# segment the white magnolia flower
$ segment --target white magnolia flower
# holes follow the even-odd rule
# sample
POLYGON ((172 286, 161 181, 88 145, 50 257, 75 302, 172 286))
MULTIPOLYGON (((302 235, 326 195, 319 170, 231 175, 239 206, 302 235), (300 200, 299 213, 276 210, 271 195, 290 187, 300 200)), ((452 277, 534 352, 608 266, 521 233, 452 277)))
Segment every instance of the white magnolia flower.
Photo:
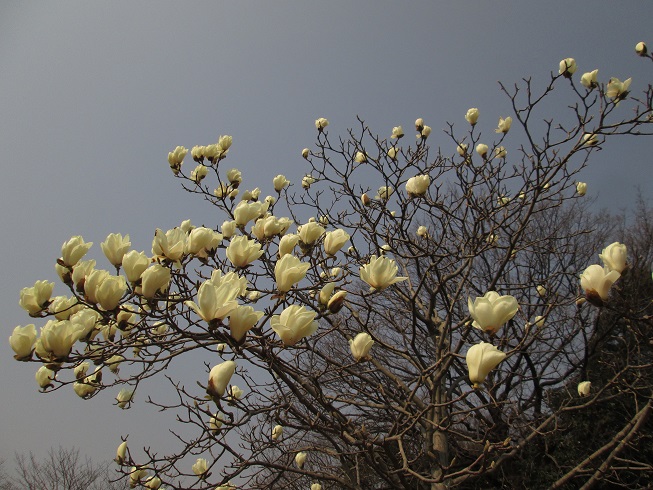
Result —
POLYGON ((202 164, 198 164, 195 169, 191 170, 190 179, 198 185, 208 174, 208 167, 202 164))
POLYGON ((290 290, 293 286, 304 278, 310 265, 309 263, 302 263, 300 259, 290 254, 286 254, 277 261, 274 272, 277 289, 282 293, 290 290))
POLYGON ((583 381, 579 383, 577 388, 578 392, 579 396, 580 396, 584 397, 589 396, 591 388, 591 382, 589 381, 583 381))
POLYGON ((317 118, 315 122, 315 126, 318 131, 321 132, 329 125, 329 121, 325 118, 317 118))
POLYGON ((420 175, 409 178, 406 184, 406 191, 410 197, 417 196, 423 196, 427 191, 430 184, 430 179, 429 175, 420 175))
POLYGON ((494 335, 501 327, 504 324, 514 317, 519 307, 517 300, 512 296, 508 295, 502 296, 494 291, 489 291, 482 297, 477 297, 473 302, 471 298, 468 298, 468 306, 470 314, 474 320, 473 325, 474 327, 494 335))
POLYGON ((231 378, 235 372, 236 364, 234 361, 225 361, 212 368, 209 374, 209 380, 206 392, 213 398, 219 398, 223 396, 231 378))
POLYGON ((584 289, 587 300, 598 306, 602 306, 604 301, 608 299, 609 290, 614 282, 619 279, 621 275, 618 271, 605 268, 595 264, 588 267, 580 276, 581 286, 584 289))
POLYGON ((65 359, 70 353, 74 344, 79 340, 81 331, 77 325, 68 320, 59 321, 49 320, 41 329, 40 336, 35 345, 35 351, 38 357, 45 360, 56 360, 65 359))
POLYGON ((241 305, 229 313, 229 326, 232 337, 239 342, 244 338, 246 334, 258 321, 265 313, 261 311, 255 311, 253 307, 249 306, 241 305))
POLYGON ((559 66, 559 74, 569 79, 577 69, 576 61, 572 58, 567 58, 560 61, 559 66))
POLYGON ((597 145, 599 141, 597 135, 592 133, 584 133, 581 139, 581 145, 585 147, 597 145))
POLYGON ((615 242, 604 248, 599 257, 603 262, 605 267, 612 271, 616 271, 621 274, 627 266, 627 246, 618 242, 615 242))
POLYGON ((228 170, 226 176, 233 188, 237 188, 242 181, 242 174, 240 170, 236 168, 231 168, 233 169, 228 170))
POLYGON ((215 320, 221 320, 225 318, 238 306, 237 297, 240 293, 240 289, 238 284, 233 282, 225 282, 220 284, 216 284, 209 279, 200 285, 197 296, 197 303, 190 301, 184 302, 188 306, 204 320, 209 323, 215 320))
POLYGON ((488 343, 482 342, 473 346, 467 351, 466 358, 466 362, 468 366, 469 376, 471 382, 474 388, 478 388, 483 383, 490 371, 496 367, 499 363, 505 359, 506 355, 494 346, 488 343))
POLYGON ((35 324, 30 324, 25 326, 16 326, 14 329, 12 334, 9 338, 10 347, 16 352, 14 357, 18 360, 25 360, 30 358, 34 344, 35 344, 37 335, 35 324))
POLYGON ((383 186, 379 187, 376 199, 380 199, 384 201, 387 201, 392 194, 394 193, 394 189, 390 186, 383 186))
POLYGON ((498 122, 498 126, 496 130, 494 131, 497 133, 507 133, 510 129, 512 121, 512 117, 506 117, 505 119, 500 117, 498 122))
POLYGON ((281 436, 283 433, 283 426, 279 425, 277 425, 273 428, 272 433, 272 435, 271 436, 273 440, 278 440, 281 436))
POLYGON ((350 238, 350 235, 342 229, 337 229, 333 231, 326 232, 324 240, 324 249, 328 256, 334 256, 344 245, 350 238))
POLYGON ((471 108, 466 111, 465 119, 473 126, 476 124, 479 116, 479 110, 476 108, 471 108))
POLYGON ((157 228, 155 232, 155 236, 152 243, 152 254, 163 259, 168 259, 173 262, 177 262, 183 257, 186 250, 186 243, 188 235, 180 227, 176 227, 165 232, 157 228))
POLYGON ((304 465, 307 458, 307 453, 306 453, 302 451, 297 453, 295 458, 295 462, 300 470, 304 465))
POLYGON ((107 236, 104 242, 101 243, 101 249, 111 264, 115 266, 120 266, 122 263, 123 257, 130 247, 131 243, 128 235, 123 236, 117 233, 112 233, 107 236))
POLYGON ((283 188, 287 187, 290 183, 290 182, 284 175, 278 174, 273 180, 273 184, 275 191, 279 193, 281 192, 283 188))
POLYGON ((311 188, 309 187, 317 180, 311 175, 305 175, 302 180, 302 188, 307 189, 311 188))
POLYGON ((281 314, 272 316, 270 320, 270 324, 272 328, 282 340, 285 346, 293 346, 302 339, 316 332, 319 324, 314 320, 317 312, 306 309, 304 306, 295 305, 291 305, 283 310, 281 314))
POLYGON ((597 88, 598 84, 597 79, 598 73, 598 69, 592 70, 594 71, 584 73, 581 77, 580 82, 582 85, 589 89, 597 88))
POLYGON ((646 56, 648 52, 647 47, 647 45, 643 42, 638 42, 635 47, 635 49, 636 53, 640 56, 646 56))
POLYGON ((625 99, 629 92, 629 89, 632 79, 630 78, 622 82, 619 79, 612 77, 608 83, 606 91, 606 95, 614 99, 617 104, 622 100, 625 99))
POLYGON ((356 361, 360 361, 362 359, 367 357, 370 350, 374 343, 372 337, 368 333, 362 332, 357 334, 355 338, 349 340, 350 349, 352 354, 356 361))
POLYGON ((154 264, 153 266, 148 268, 141 274, 142 284, 142 296, 149 299, 153 299, 158 292, 168 288, 171 278, 171 273, 170 269, 159 264, 154 264))
POLYGON ((241 398, 244 392, 244 391, 237 386, 234 385, 229 388, 228 393, 227 400, 229 404, 232 404, 241 398))
POLYGON ((44 390, 52 385, 51 381, 55 380, 55 373, 51 370, 45 366, 41 366, 37 371, 35 375, 35 378, 40 388, 44 390))
POLYGON ((132 250, 126 253, 125 253, 122 259, 122 266, 128 280, 132 283, 137 282, 150 263, 149 257, 144 252, 137 252, 136 250, 132 250))
POLYGON ((65 266, 73 266, 85 255, 94 242, 85 242, 81 236, 74 236, 62 245, 61 253, 62 251, 62 261, 65 266))
POLYGON ((127 441, 123 441, 118 447, 116 453, 116 457, 114 460, 117 464, 122 465, 125 463, 126 459, 127 445, 127 441))
POLYGON ((310 221, 302 225, 298 228, 298 232, 299 238, 303 244, 307 245, 311 245, 315 243, 325 232, 325 228, 318 223, 314 221, 310 221))
POLYGON ((192 466, 193 473, 200 479, 204 479, 207 475, 208 467, 207 460, 203 458, 198 458, 192 466))
POLYGON ((204 227, 197 227, 190 231, 187 242, 187 252, 193 256, 206 259, 208 256, 213 254, 217 249, 223 238, 223 235, 211 229, 204 227))
POLYGON ((261 244, 244 236, 236 236, 231 241, 226 250, 226 255, 233 265, 241 268, 245 267, 263 255, 265 251, 261 249, 261 244))
POLYGON ((373 290, 382 290, 395 283, 408 279, 408 277, 397 277, 398 267, 395 261, 385 256, 378 257, 372 254, 368 263, 360 268, 360 278, 369 285, 373 290))
POLYGON ((134 390, 126 388, 122 388, 116 397, 118 407, 122 409, 130 408, 129 406, 133 400, 134 390))
POLYGON ((237 226, 244 226, 251 221, 265 215, 269 207, 269 203, 256 201, 252 202, 246 201, 241 201, 236 207, 233 212, 235 221, 237 226))
POLYGON ((24 309, 32 316, 36 315, 48 306, 52 292, 54 287, 54 283, 43 280, 35 281, 34 287, 24 288, 20 291, 19 305, 24 309))

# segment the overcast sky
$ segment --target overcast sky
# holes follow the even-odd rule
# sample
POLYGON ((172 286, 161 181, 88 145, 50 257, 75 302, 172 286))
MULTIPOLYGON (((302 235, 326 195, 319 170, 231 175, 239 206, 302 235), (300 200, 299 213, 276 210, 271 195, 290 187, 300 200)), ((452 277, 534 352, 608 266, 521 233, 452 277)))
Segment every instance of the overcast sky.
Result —
MULTIPOLYGON (((168 229, 187 219, 214 227, 224 220, 200 200, 184 193, 169 171, 166 154, 177 145, 211 144, 223 133, 234 136, 228 163, 242 170, 245 188, 261 187, 264 195, 272 192, 271 179, 280 172, 297 182, 306 171, 300 152, 315 140, 314 119, 328 117, 332 135, 344 135, 360 115, 385 138, 396 124, 410 130, 417 116, 434 128, 429 142, 451 154, 451 143, 441 132, 449 120, 464 129, 466 109, 478 106, 485 132, 492 133, 499 116, 508 116, 509 102, 500 92, 496 81, 513 82, 529 76, 544 83, 562 58, 575 57, 580 73, 598 68, 600 80, 633 78, 632 93, 640 93, 651 80, 651 63, 634 55, 636 41, 653 42, 648 2, 579 1, 513 2, 277 1, 216 2, 0 2, 0 210, 4 254, 0 254, 0 301, 5 341, 0 341, 0 458, 12 459, 14 451, 44 453, 51 445, 77 446, 96 461, 112 458, 121 434, 130 434, 130 447, 166 445, 165 429, 175 422, 152 413, 140 392, 135 407, 125 412, 112 405, 115 394, 109 389, 91 401, 82 401, 70 389, 47 395, 39 394, 33 377, 38 365, 17 363, 6 340, 15 326, 32 322, 18 304, 19 291, 39 279, 57 280, 53 267, 63 242, 77 233, 96 244, 89 255, 107 268, 98 245, 110 232, 130 233, 133 249, 150 251, 154 228, 168 229)), ((652 193, 650 142, 645 138, 624 138, 599 151, 582 175, 599 207, 617 209, 633 206, 637 185, 647 199, 652 193)), ((168 386, 154 383, 148 388, 155 392, 168 386)), ((628 116, 629 103, 619 107, 628 116)), ((54 294, 66 294, 58 284, 54 294)), ((552 115, 565 107, 551 107, 552 115)))

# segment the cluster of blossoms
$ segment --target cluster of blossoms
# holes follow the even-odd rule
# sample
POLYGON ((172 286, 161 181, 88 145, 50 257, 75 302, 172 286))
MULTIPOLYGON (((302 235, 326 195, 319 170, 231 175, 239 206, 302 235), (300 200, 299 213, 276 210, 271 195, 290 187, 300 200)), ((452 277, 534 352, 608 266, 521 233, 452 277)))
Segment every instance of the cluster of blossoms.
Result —
MULTIPOLYGON (((580 277, 581 286, 585 292, 585 296, 582 300, 586 300, 596 306, 604 306, 609 298, 609 292, 613 285, 621 276, 624 270, 628 267, 627 262, 627 246, 618 242, 614 242, 603 249, 599 256, 603 263, 603 266, 596 264, 588 266, 580 277)), ((577 388, 579 396, 590 396, 591 381, 580 381, 577 388)))
MULTIPOLYGON (((627 266, 627 250, 625 245, 615 242, 606 247, 599 256, 604 265, 591 265, 580 276, 581 286, 585 292, 586 299, 591 303, 598 306, 603 306, 608 299, 609 290, 627 266)), ((482 297, 478 297, 473 301, 468 297, 469 313, 473 320, 472 326, 494 336, 503 325, 513 318, 519 309, 519 305, 515 298, 509 295, 503 296, 494 291, 489 291, 482 297)), ((481 342, 469 349, 466 356, 469 372, 469 378, 475 387, 479 386, 485 379, 491 370, 495 368, 507 355, 489 343, 481 342)), ((584 382, 579 385, 579 394, 586 396, 589 392, 590 382, 584 382)), ((543 327, 545 318, 538 315, 532 324, 538 327, 543 327)), ((545 286, 537 285, 537 294, 541 297, 546 297, 547 293, 545 286)))
MULTIPOLYGON (((611 77, 608 83, 605 91, 605 95, 613 100, 617 104, 627 97, 632 79, 629 78, 623 82, 617 78, 611 77)), ((567 58, 560 61, 559 68, 559 74, 567 78, 571 79, 573 74, 577 71, 577 65, 575 59, 571 58, 567 58)), ((580 79, 580 83, 589 90, 593 90, 599 86, 598 81, 598 68, 589 72, 583 73, 580 79)), ((646 49, 645 44, 643 49, 646 49)))
MULTIPOLYGON (((608 82, 603 93, 617 105, 628 96, 632 78, 623 81, 612 76, 608 82)), ((567 58, 560 61, 559 66, 559 75, 571 79, 573 74, 577 72, 577 65, 574 58, 567 58)), ((598 78, 598 69, 582 74, 579 82, 590 91, 599 87, 598 78)), ((512 117, 500 117, 495 132, 501 134, 509 133, 512 123, 512 117)), ((475 152, 485 161, 493 157, 489 146, 484 143, 476 143, 475 152)), ((479 108, 469 108, 465 115, 465 119, 472 127, 476 126, 480 115, 479 108)), ((597 145, 599 141, 596 134, 587 133, 582 135, 580 146, 585 147, 597 145)), ((506 158, 508 152, 504 146, 496 146, 493 151, 494 158, 506 158)), ((458 154, 464 158, 468 159, 468 143, 459 143, 457 149, 458 154)), ((641 56, 647 56, 648 52, 645 43, 637 43, 636 52, 641 56)), ((391 158, 396 155, 397 151, 393 146, 391 158)), ((579 190, 579 195, 584 195, 584 191, 579 190)))
POLYGON ((603 306, 608 299, 609 292, 612 286, 621 276, 627 265, 627 249, 625 245, 618 242, 614 242, 604 249, 599 256, 603 263, 603 266, 596 264, 588 266, 580 276, 581 286, 585 293, 585 298, 591 303, 598 306, 603 306))
MULTIPOLYGON (((517 312, 519 307, 517 300, 511 295, 500 296, 496 291, 489 291, 482 297, 478 297, 473 301, 468 297, 468 309, 473 321, 473 327, 494 336, 502 326, 513 318, 517 312)), ((475 388, 479 387, 494 368, 506 358, 506 354, 491 344, 483 341, 469 348, 466 355, 470 381, 475 388)))
MULTIPOLYGON (((326 230, 322 223, 312 219, 297 227, 296 233, 289 233, 293 219, 271 215, 272 197, 259 202, 259 188, 244 193, 232 212, 233 219, 224 222, 220 230, 193 226, 189 220, 167 231, 156 229, 152 243, 151 255, 131 249, 130 237, 112 233, 101 245, 102 252, 116 270, 115 274, 96 267, 96 260, 82 260, 93 244, 76 235, 64 243, 56 266, 57 274, 73 295, 52 297, 55 283, 41 280, 20 292, 20 305, 34 318, 53 316, 38 332, 35 324, 16 327, 9 340, 18 360, 29 361, 35 356, 43 362, 35 377, 43 390, 69 383, 59 375, 64 368, 74 365, 73 389, 81 398, 89 398, 102 388, 103 367, 117 376, 122 363, 138 358, 146 348, 170 333, 166 322, 149 324, 159 311, 192 312, 211 332, 224 327, 234 345, 243 344, 250 330, 259 324, 265 313, 252 305, 260 298, 260 290, 249 290, 248 269, 265 254, 269 243, 277 242, 277 254, 273 274, 276 294, 283 298, 306 277, 311 263, 300 259, 297 253, 309 254, 319 246, 327 258, 334 258, 351 237, 344 229, 326 230), (180 280, 190 261, 214 262, 220 249, 234 269, 226 272, 216 267, 188 298, 170 290, 172 284, 180 280), (91 358, 98 367, 91 371, 89 362, 78 362, 83 358, 91 358), (133 358, 126 350, 133 348, 133 358), (240 304, 243 299, 252 304, 240 304)), ((344 305, 347 291, 336 289, 338 282, 331 280, 320 289, 314 310, 298 304, 289 304, 278 314, 268 316, 270 328, 288 349, 318 330, 317 314, 337 313, 344 305)), ((220 407, 222 397, 230 403, 238 403, 244 391, 229 382, 236 371, 236 360, 226 360, 210 369, 206 392, 220 407)), ((373 256, 360 270, 361 278, 377 291, 407 278, 397 278, 397 265, 390 258, 373 256)), ((198 184, 208 175, 205 164, 216 166, 227 154, 232 138, 223 136, 215 145, 193 148, 191 154, 198 165, 188 179, 198 184)), ((368 333, 362 332, 349 342, 354 361, 366 360, 374 342, 368 333)), ((159 488, 162 480, 145 469, 135 466, 130 473, 131 486, 141 485, 147 488, 159 488)), ((182 165, 187 149, 178 147, 167 156, 174 175, 183 178, 182 165)), ((416 196, 425 194, 429 181, 428 176, 419 176, 407 182, 407 190, 416 196)), ((224 190, 233 199, 242 180, 241 172, 233 168, 227 174, 228 185, 224 190)), ((129 408, 134 398, 134 388, 122 388, 116 397, 118 408, 129 408)), ((291 184, 285 176, 279 175, 272 180, 275 191, 279 193, 291 184)), ((192 470, 200 478, 208 477, 206 461, 199 458, 192 470)), ((131 461, 126 455, 127 446, 124 441, 118 449, 116 461, 123 465, 131 461)), ((222 422, 217 413, 209 425, 218 429, 222 422)), ((299 452, 296 462, 300 467, 307 454, 299 452)), ((274 440, 280 437, 282 428, 278 425, 273 434, 274 440)), ((315 123, 322 131, 328 124, 327 120, 315 123)), ((225 344, 217 346, 222 353, 225 344)), ((118 377, 113 383, 123 383, 118 377)))

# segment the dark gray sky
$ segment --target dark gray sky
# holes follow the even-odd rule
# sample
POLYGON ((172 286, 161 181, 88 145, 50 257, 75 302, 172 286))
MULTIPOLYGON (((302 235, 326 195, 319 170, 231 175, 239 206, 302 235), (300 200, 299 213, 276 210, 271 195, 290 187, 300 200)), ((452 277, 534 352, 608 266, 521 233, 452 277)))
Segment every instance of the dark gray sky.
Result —
MULTIPOLYGON (((600 80, 633 78, 632 93, 640 93, 651 80, 651 63, 634 55, 635 42, 643 40, 652 45, 650 17, 646 2, 568 1, 527 2, 435 1, 403 2, 377 0, 361 2, 247 1, 212 2, 1 2, 0 7, 0 147, 2 151, 0 190, 0 224, 5 245, 0 256, 0 300, 5 341, 0 343, 0 414, 0 458, 11 459, 14 451, 44 453, 51 445, 77 446, 96 461, 111 458, 122 434, 130 434, 130 447, 149 445, 166 450, 165 428, 175 426, 172 420, 158 416, 142 402, 147 393, 138 393, 136 406, 127 412, 111 405, 115 393, 109 390, 89 402, 80 400, 70 389, 41 396, 33 379, 37 365, 16 363, 6 340, 15 326, 32 322, 18 305, 19 290, 41 278, 55 281, 54 263, 65 240, 78 233, 96 244, 89 255, 106 267, 98 244, 111 232, 130 233, 134 249, 150 251, 154 228, 168 229, 187 219, 215 227, 225 218, 183 192, 168 170, 167 153, 177 145, 211 144, 221 133, 234 136, 228 164, 242 169, 246 188, 262 187, 264 195, 272 192, 271 179, 279 172, 298 182, 305 170, 299 153, 315 139, 314 119, 328 117, 330 133, 344 135, 360 115, 385 138, 400 123, 408 131, 419 116, 435 130, 429 141, 449 154, 455 149, 441 132, 448 120, 465 129, 464 114, 469 107, 479 107, 483 132, 491 138, 499 116, 508 115, 509 101, 499 91, 497 81, 514 82, 531 75, 541 87, 562 58, 575 57, 580 73, 598 68, 600 80)), ((599 207, 618 209, 634 205, 636 185, 647 198, 651 195, 649 140, 625 137, 598 153, 582 175, 599 207)), ((163 383, 152 383, 151 392, 168 389, 163 383)), ((518 146, 519 133, 513 133, 507 143, 518 146)), ((554 115, 566 110, 562 104, 549 108, 554 115)), ((185 364, 178 369, 193 372, 194 366, 185 364)), ((54 294, 66 294, 58 284, 54 294)), ((205 377, 200 364, 197 379, 205 377)), ((629 103, 619 107, 627 115, 629 103)))

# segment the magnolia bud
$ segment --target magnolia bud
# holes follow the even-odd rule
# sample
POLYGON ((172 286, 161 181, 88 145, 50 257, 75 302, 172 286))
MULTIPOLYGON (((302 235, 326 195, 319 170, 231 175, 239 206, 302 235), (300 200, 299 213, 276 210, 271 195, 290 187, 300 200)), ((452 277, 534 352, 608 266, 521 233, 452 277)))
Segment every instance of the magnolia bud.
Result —
POLYGON ((367 157, 366 157, 365 153, 358 151, 355 156, 354 160, 358 163, 363 163, 367 161, 367 157))
POLYGON ((580 83, 588 89, 592 89, 598 86, 597 77, 598 73, 598 69, 596 69, 591 72, 584 73, 581 77, 580 83))
POLYGON ((479 143, 476 147, 476 151, 479 155, 485 159, 487 155, 488 149, 489 149, 487 145, 485 144, 479 143))
POLYGON ((598 144, 598 138, 596 134, 585 133, 582 137, 581 142, 582 146, 593 146, 598 144))
POLYGON ((302 469, 305 463, 307 456, 308 455, 304 452, 298 452, 296 455, 295 459, 296 465, 297 463, 298 468, 302 469))
POLYGON ((242 175, 241 173, 238 169, 235 168, 231 169, 227 172, 227 178, 232 185, 234 187, 238 187, 238 186, 242 181, 242 175))
POLYGON ((315 126, 318 131, 318 132, 322 132, 329 124, 329 121, 325 118, 318 118, 315 122, 315 126))
POLYGON ((396 126, 398 127, 393 127, 391 137, 393 139, 398 139, 404 136, 404 132, 403 131, 402 126, 396 126))
POLYGON ((591 388, 591 382, 589 381, 583 381, 578 384, 577 390, 578 388, 578 394, 581 396, 586 397, 584 396, 589 396, 591 388))
POLYGON ((479 116, 479 110, 476 108, 469 108, 465 116, 465 119, 473 126, 476 124, 479 116))
POLYGON ((126 388, 122 388, 116 397, 117 404, 119 408, 124 409, 129 408, 129 406, 133 400, 134 391, 126 388))
POLYGON ((577 70, 577 66, 575 60, 572 58, 567 58, 560 61, 559 66, 559 74, 567 78, 571 78, 572 74, 577 70))
POLYGON ((280 174, 276 176, 273 180, 273 185, 276 192, 280 193, 282 189, 288 186, 290 182, 287 180, 285 176, 280 174))
POLYGON ((207 393, 214 398, 219 398, 223 396, 229 382, 236 369, 236 363, 233 361, 225 361, 213 367, 209 374, 209 380, 207 389, 207 393))
POLYGON ((367 357, 370 350, 374 342, 369 334, 364 332, 360 332, 362 333, 357 334, 355 338, 349 340, 350 348, 353 357, 358 361, 367 357))
POLYGON ((127 441, 123 441, 118 447, 117 449, 115 461, 117 464, 122 465, 126 461, 127 441))
POLYGON ((281 425, 277 425, 273 428, 272 433, 272 439, 274 440, 278 440, 278 438, 282 435, 283 431, 283 427, 281 425))
POLYGON ((310 175, 305 175, 302 180, 302 187, 305 189, 309 189, 311 185, 315 182, 315 178, 314 178, 310 175))
POLYGON ((497 133, 507 133, 510 129, 512 121, 512 117, 506 117, 505 119, 500 117, 498 122, 498 126, 496 130, 494 131, 497 133))
POLYGON ((341 310, 344 305, 344 301, 347 294, 343 289, 332 296, 328 302, 327 309, 332 313, 337 313, 341 310))

